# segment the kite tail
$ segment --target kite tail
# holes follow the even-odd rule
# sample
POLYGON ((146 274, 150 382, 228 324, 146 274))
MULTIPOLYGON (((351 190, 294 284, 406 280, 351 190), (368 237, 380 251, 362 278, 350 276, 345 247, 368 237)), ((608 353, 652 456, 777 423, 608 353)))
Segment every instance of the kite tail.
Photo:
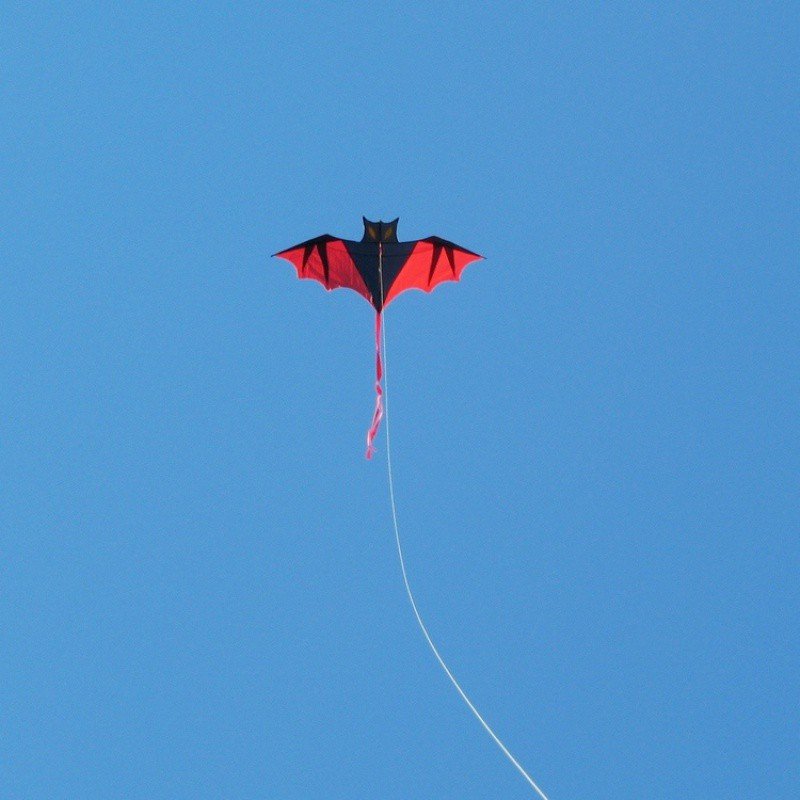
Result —
POLYGON ((367 443, 366 458, 371 459, 375 451, 373 443, 374 439, 377 434, 383 414, 383 391, 381 385, 383 375, 383 371, 381 355, 381 331, 382 315, 379 311, 376 315, 375 330, 376 354, 376 380, 375 384, 376 396, 375 408, 371 424, 367 434, 367 443))

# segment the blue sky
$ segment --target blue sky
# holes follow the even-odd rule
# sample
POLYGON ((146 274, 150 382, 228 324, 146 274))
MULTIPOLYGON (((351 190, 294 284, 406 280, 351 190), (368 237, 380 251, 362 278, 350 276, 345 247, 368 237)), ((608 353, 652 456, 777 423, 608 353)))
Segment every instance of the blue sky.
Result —
POLYGON ((387 313, 396 488, 410 576, 433 636, 468 693, 550 798, 790 798, 798 795, 798 258, 798 10, 790 4, 558 5, 408 2, 272 4, 7 4, 2 12, 2 375, 0 399, 3 589, 0 599, 0 796, 17 799, 298 798, 525 798, 533 795, 465 709, 429 654, 404 595, 391 532, 384 464, 362 458, 373 399, 372 314, 354 292, 326 292, 268 254, 322 232, 358 238, 361 218, 400 218, 400 239, 438 234, 487 255, 457 283, 401 297, 387 313))

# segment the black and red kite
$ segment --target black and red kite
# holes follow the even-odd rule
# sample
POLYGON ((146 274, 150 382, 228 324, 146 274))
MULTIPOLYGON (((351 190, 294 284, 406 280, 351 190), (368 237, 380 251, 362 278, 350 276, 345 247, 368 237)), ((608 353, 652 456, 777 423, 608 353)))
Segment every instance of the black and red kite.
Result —
POLYGON ((325 234, 306 241, 275 254, 293 264, 300 278, 317 280, 327 289, 348 288, 360 293, 376 309, 376 405, 372 423, 367 434, 367 459, 374 453, 373 443, 382 415, 381 316, 384 308, 407 289, 418 289, 428 292, 443 281, 458 281, 465 266, 483 257, 441 237, 432 236, 415 241, 399 242, 397 235, 398 219, 388 222, 372 222, 363 217, 364 233, 361 241, 346 240, 325 234))

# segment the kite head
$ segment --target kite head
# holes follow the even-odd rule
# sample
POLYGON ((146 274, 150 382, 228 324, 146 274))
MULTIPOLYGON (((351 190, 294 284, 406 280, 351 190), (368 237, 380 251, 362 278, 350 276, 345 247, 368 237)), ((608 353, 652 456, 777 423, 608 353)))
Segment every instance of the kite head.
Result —
POLYGON ((364 235, 361 242, 381 242, 385 243, 394 242, 398 242, 397 233, 397 226, 399 218, 389 222, 380 221, 376 222, 369 221, 364 217, 362 217, 364 225, 364 235))

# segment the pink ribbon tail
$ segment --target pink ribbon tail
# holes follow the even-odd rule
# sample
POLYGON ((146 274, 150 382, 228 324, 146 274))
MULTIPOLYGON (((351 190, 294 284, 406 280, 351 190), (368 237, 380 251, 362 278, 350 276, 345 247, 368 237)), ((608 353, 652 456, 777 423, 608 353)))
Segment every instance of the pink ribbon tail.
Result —
POLYGON ((383 372, 381 356, 381 326, 382 318, 379 311, 376 315, 375 332, 376 356, 376 380, 375 384, 376 396, 375 408, 371 424, 366 436, 367 442, 366 458, 371 459, 375 451, 373 443, 378 431, 383 414, 382 390, 381 383, 383 372))

